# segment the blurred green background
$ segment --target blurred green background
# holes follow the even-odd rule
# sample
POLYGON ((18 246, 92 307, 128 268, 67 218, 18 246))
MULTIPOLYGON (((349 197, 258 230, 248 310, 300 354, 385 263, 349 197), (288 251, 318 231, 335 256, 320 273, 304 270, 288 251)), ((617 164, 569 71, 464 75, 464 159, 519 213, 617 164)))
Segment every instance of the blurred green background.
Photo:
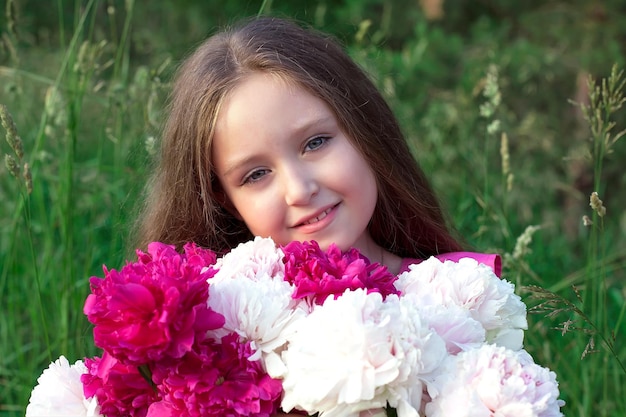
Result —
POLYGON ((505 260, 505 277, 514 283, 529 306, 539 306, 542 314, 531 314, 525 346, 537 362, 557 372, 568 416, 626 416, 625 334, 626 192, 626 147, 618 135, 626 126, 619 96, 620 83, 602 90, 602 80, 624 67, 626 44, 626 1, 396 0, 259 1, 245 0, 120 1, 2 0, 0 23, 0 103, 8 108, 24 146, 22 158, 3 140, 0 151, 14 159, 20 171, 17 179, 4 166, 0 170, 0 414, 21 416, 39 372, 62 353, 72 361, 96 354, 82 309, 90 275, 102 276, 101 265, 117 268, 132 256, 132 224, 158 138, 171 76, 181 59, 212 32, 240 18, 261 13, 292 17, 335 35, 375 80, 395 110, 415 154, 446 206, 452 223, 476 250, 501 252, 505 260), (589 206, 590 192, 597 191, 608 211, 601 219, 589 206), (589 99, 596 86, 618 105, 589 99), (531 285, 550 291, 534 299, 531 285), (586 215, 595 223, 586 228, 581 219, 586 215), (32 175, 32 193, 22 173, 32 175), (580 107, 593 109, 586 116, 580 107))

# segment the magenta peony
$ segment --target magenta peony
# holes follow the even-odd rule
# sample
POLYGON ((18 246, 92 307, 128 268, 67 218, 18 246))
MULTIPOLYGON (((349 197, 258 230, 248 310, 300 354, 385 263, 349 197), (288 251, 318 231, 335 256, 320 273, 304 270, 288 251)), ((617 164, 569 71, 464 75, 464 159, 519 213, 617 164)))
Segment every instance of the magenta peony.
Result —
POLYGON ((233 416, 268 417, 276 413, 279 407, 282 391, 282 381, 270 378, 264 370, 262 362, 248 360, 254 352, 249 342, 241 343, 237 334, 233 333, 223 337, 220 344, 207 340, 178 360, 165 360, 154 365, 153 378, 162 394, 163 401, 153 404, 147 417, 176 416, 205 417, 216 416, 233 416))
POLYGON ((292 298, 298 299, 307 297, 315 304, 321 305, 328 296, 332 295, 336 298, 348 290, 365 289, 369 292, 379 292, 384 297, 390 294, 400 294, 393 285, 397 277, 388 272, 387 268, 377 263, 372 263, 355 249, 351 249, 344 253, 332 243, 325 253, 314 240, 310 242, 292 242, 283 247, 285 267, 285 279, 296 287, 292 298))
POLYGON ((92 293, 87 297, 83 311, 94 326, 94 340, 96 345, 125 363, 139 365, 166 357, 179 358, 191 350, 196 338, 203 339, 207 331, 224 325, 224 317, 207 307, 208 289, 207 280, 217 272, 211 267, 216 261, 215 254, 191 244, 186 244, 183 254, 176 253, 175 247, 155 242, 148 245, 148 253, 137 251, 138 261, 124 266, 120 271, 104 269, 104 280, 93 276, 90 280, 92 293))
POLYGON ((95 396, 100 407, 100 414, 109 417, 127 416, 136 417, 145 417, 150 404, 160 399, 151 385, 139 372, 137 367, 123 364, 105 352, 101 358, 86 359, 85 362, 88 372, 81 376, 81 381, 83 385, 83 391, 86 398, 91 398, 95 396))

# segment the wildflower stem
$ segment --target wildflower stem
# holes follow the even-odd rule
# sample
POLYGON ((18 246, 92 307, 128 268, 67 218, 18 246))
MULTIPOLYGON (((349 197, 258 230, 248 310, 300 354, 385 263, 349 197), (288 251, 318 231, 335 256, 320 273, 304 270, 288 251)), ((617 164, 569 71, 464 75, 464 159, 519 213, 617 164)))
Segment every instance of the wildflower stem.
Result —
MULTIPOLYGON (((605 404, 609 399, 609 372, 608 359, 611 354, 626 374, 626 368, 614 348, 614 331, 618 330, 622 319, 618 318, 616 327, 612 331, 609 324, 608 308, 607 257, 607 246, 604 229, 604 221, 607 211, 599 197, 603 193, 602 176, 604 158, 611 152, 611 147, 625 132, 612 133, 616 123, 612 120, 615 113, 625 101, 622 90, 625 84, 623 73, 614 66, 609 77, 602 80, 599 85, 590 77, 588 78, 589 104, 578 104, 590 128, 591 152, 594 180, 593 178, 594 191, 589 199, 592 210, 591 226, 587 248, 587 258, 586 269, 587 277, 584 297, 581 301, 581 308, 574 310, 591 329, 592 338, 587 343, 583 355, 593 350, 593 337, 599 337, 607 348, 599 359, 602 363, 584 368, 590 379, 591 384, 602 384, 602 397, 605 404), (584 308, 591 316, 582 312, 584 308)), ((605 409, 602 415, 606 415, 605 409)))
POLYGON ((5 105, 0 105, 0 114, 2 121, 2 127, 6 130, 7 140, 17 159, 16 161, 9 153, 5 155, 8 169, 14 176, 18 182, 21 198, 15 210, 14 225, 14 233, 18 228, 18 222, 21 215, 24 220, 27 238, 28 249, 30 253, 32 267, 37 288, 39 306, 39 310, 48 357, 52 362, 52 355, 42 294, 42 288, 38 265, 38 259, 36 255, 32 230, 32 218, 31 201, 30 196, 32 192, 32 173, 28 162, 24 163, 23 174, 20 166, 25 158, 23 144, 11 115, 5 105))
POLYGON ((44 311, 44 306, 42 294, 43 294, 43 289, 41 283, 41 279, 39 274, 38 261, 35 251, 31 225, 31 212, 30 199, 27 194, 22 193, 22 198, 24 206, 24 217, 26 225, 27 239, 30 252, 37 289, 38 299, 44 337, 49 361, 52 362, 53 358, 50 343, 50 339, 47 324, 46 315, 44 311))
POLYGON ((552 292, 537 286, 528 286, 527 289, 532 292, 535 298, 543 299, 544 301, 537 306, 533 307, 533 310, 537 311, 546 310, 552 310, 560 312, 564 312, 569 311, 574 313, 581 318, 582 318, 585 323, 591 327, 591 333, 598 336, 602 342, 613 355, 621 369, 626 373, 626 365, 620 358, 613 342, 602 333, 596 324, 594 320, 573 302, 552 292), (555 305, 559 306, 557 310, 549 307, 549 305, 555 305))
POLYGON ((130 46, 130 42, 128 42, 130 31, 133 14, 134 1, 128 1, 124 3, 127 5, 126 15, 124 23, 122 35, 117 47, 116 56, 113 73, 113 79, 118 79, 120 74, 121 67, 123 67, 127 73, 128 63, 128 55, 130 46))

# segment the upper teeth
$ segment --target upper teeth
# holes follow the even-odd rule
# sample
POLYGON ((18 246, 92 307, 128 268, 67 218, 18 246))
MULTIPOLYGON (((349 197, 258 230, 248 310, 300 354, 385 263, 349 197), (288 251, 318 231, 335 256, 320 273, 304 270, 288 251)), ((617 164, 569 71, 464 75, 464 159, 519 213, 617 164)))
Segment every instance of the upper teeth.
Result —
POLYGON ((331 210, 333 208, 329 208, 316 217, 308 220, 303 223, 304 225, 309 224, 317 222, 327 216, 327 215, 331 210))

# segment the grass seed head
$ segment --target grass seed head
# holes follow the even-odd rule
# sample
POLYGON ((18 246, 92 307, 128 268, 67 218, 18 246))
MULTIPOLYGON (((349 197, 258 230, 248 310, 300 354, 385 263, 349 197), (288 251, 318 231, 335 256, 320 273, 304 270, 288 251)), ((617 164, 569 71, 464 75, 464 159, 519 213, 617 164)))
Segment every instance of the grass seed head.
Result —
POLYGON ((594 192, 591 193, 590 200, 590 205, 593 210, 599 215, 597 216, 603 217, 606 213, 606 208, 603 204, 602 200, 599 198, 598 193, 594 191, 594 192))
POLYGON ((11 115, 5 105, 1 104, 0 107, 0 118, 2 126, 6 132, 6 138, 7 142, 16 155, 20 161, 23 159, 23 144, 21 139, 18 134, 16 126, 11 115))
POLYGON ((507 176, 507 181, 506 188, 509 193, 512 190, 513 186, 514 178, 514 174, 509 172, 507 176))
POLYGON ((510 157, 508 141, 508 137, 506 133, 502 131, 501 138, 501 142, 500 151, 502 163, 502 172, 503 176, 507 176, 510 172, 510 157))
POLYGON ((513 259, 519 260, 525 255, 530 252, 529 246, 532 242, 532 237, 535 232, 541 228, 541 226, 533 225, 528 225, 525 230, 518 238, 514 249, 512 255, 513 259))
POLYGON ((11 155, 5 154, 5 165, 10 173, 14 176, 14 177, 19 178, 20 174, 20 168, 18 164, 14 158, 11 155))
POLYGON ((32 173, 30 167, 29 163, 25 163, 24 166, 24 170, 23 175, 28 195, 29 194, 31 194, 33 189, 32 173))

